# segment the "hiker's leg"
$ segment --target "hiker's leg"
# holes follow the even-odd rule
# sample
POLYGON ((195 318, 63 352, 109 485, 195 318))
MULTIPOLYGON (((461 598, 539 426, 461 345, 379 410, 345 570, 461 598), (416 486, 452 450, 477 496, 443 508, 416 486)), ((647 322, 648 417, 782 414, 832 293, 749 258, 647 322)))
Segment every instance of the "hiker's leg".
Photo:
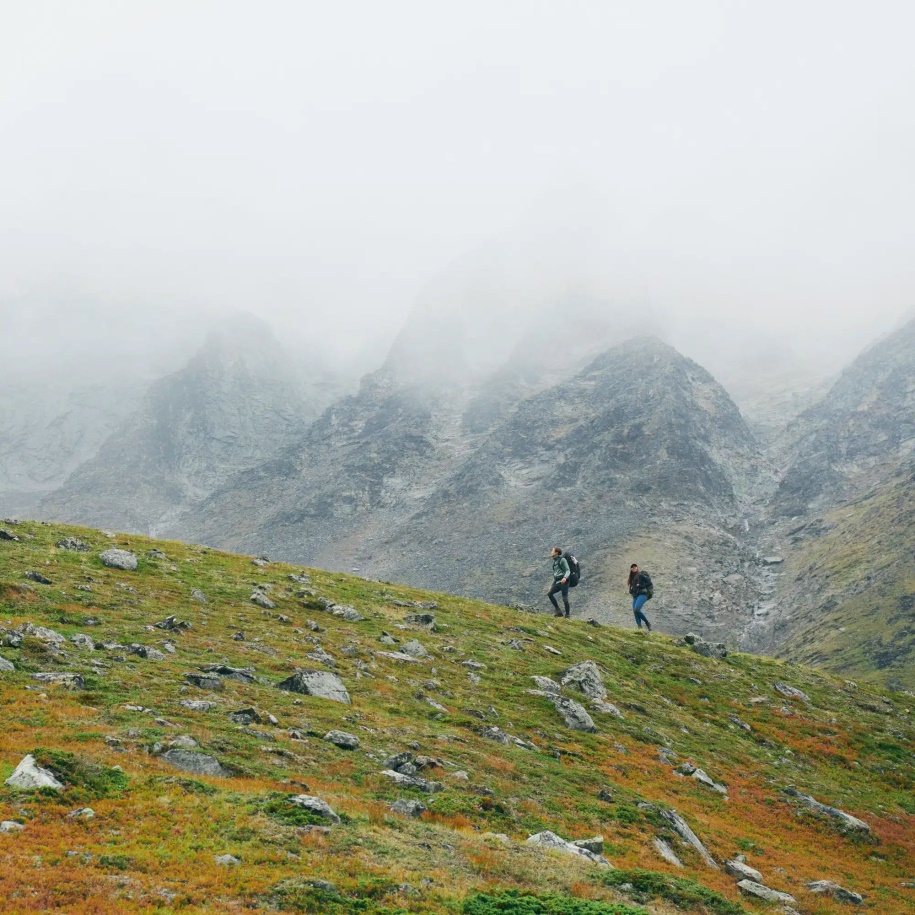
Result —
POLYGON ((559 606, 554 595, 560 590, 560 586, 558 582, 554 582, 552 586, 548 592, 548 597, 552 604, 557 614, 560 612, 559 606))
POLYGON ((565 585, 561 585, 561 591, 564 605, 565 617, 569 617, 570 613, 570 606, 568 598, 569 590, 569 586, 568 581, 565 585))
POLYGON ((633 610, 636 623, 640 629, 642 625, 643 620, 650 629, 650 624, 642 609, 647 600, 647 595, 638 595, 633 602, 633 610))

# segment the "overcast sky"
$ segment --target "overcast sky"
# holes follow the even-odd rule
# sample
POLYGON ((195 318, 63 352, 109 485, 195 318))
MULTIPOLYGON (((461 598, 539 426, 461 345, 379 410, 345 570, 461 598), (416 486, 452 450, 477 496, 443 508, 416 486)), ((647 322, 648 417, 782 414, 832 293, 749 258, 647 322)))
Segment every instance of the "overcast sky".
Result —
POLYGON ((911 2, 640 0, 300 2, 93 2, 0 0, 0 357, 98 346, 127 334, 137 347, 207 316, 245 309, 319 336, 333 353, 387 342, 417 300, 434 300, 445 276, 473 270, 477 253, 517 246, 535 261, 530 288, 589 287, 618 301, 650 304, 669 318, 672 338, 780 337, 802 354, 858 348, 915 308, 915 54, 915 6, 911 2))

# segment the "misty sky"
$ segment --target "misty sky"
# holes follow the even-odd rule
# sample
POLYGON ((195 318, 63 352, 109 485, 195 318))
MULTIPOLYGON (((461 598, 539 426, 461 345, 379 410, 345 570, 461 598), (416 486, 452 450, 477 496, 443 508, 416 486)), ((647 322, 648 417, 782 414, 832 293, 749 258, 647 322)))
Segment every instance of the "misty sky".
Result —
MULTIPOLYGON (((764 334, 815 358, 835 348, 852 353, 915 309, 915 54, 915 6, 907 2, 748 2, 571 0, 364 2, 58 2, 0 0, 0 359, 118 343, 124 350, 141 349, 159 333, 193 332, 211 316, 244 309, 322 341, 329 353, 349 353, 388 342, 417 300, 432 303, 455 271, 470 275, 492 250, 515 252, 513 288, 520 298, 552 288, 585 289, 663 314, 673 340, 705 338, 707 351, 736 338, 764 334)), ((455 293, 446 307, 474 308, 455 293)))

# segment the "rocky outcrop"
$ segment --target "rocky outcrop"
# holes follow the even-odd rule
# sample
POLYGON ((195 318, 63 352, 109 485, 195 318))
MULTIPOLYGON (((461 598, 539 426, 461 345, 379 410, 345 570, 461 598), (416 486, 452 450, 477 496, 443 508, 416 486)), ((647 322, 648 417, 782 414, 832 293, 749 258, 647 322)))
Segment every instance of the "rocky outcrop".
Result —
POLYGON ((29 754, 23 758, 14 771, 3 784, 24 791, 31 791, 43 788, 60 789, 64 787, 52 772, 39 766, 33 756, 29 754))
POLYGON ((348 691, 338 676, 330 672, 318 671, 299 671, 277 685, 279 689, 347 704, 352 703, 348 691))

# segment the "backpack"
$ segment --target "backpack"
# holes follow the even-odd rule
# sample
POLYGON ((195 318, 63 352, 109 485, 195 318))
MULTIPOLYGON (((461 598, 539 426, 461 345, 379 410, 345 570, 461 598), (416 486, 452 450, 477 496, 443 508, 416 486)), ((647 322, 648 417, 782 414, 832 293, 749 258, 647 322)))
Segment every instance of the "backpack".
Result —
POLYGON ((650 575, 643 570, 641 573, 642 585, 645 589, 646 596, 649 601, 653 596, 653 584, 650 575))
POLYGON ((569 581, 568 583, 570 587, 575 587, 579 583, 581 574, 581 569, 579 561, 571 554, 567 552, 563 554, 569 565, 570 570, 569 581))

